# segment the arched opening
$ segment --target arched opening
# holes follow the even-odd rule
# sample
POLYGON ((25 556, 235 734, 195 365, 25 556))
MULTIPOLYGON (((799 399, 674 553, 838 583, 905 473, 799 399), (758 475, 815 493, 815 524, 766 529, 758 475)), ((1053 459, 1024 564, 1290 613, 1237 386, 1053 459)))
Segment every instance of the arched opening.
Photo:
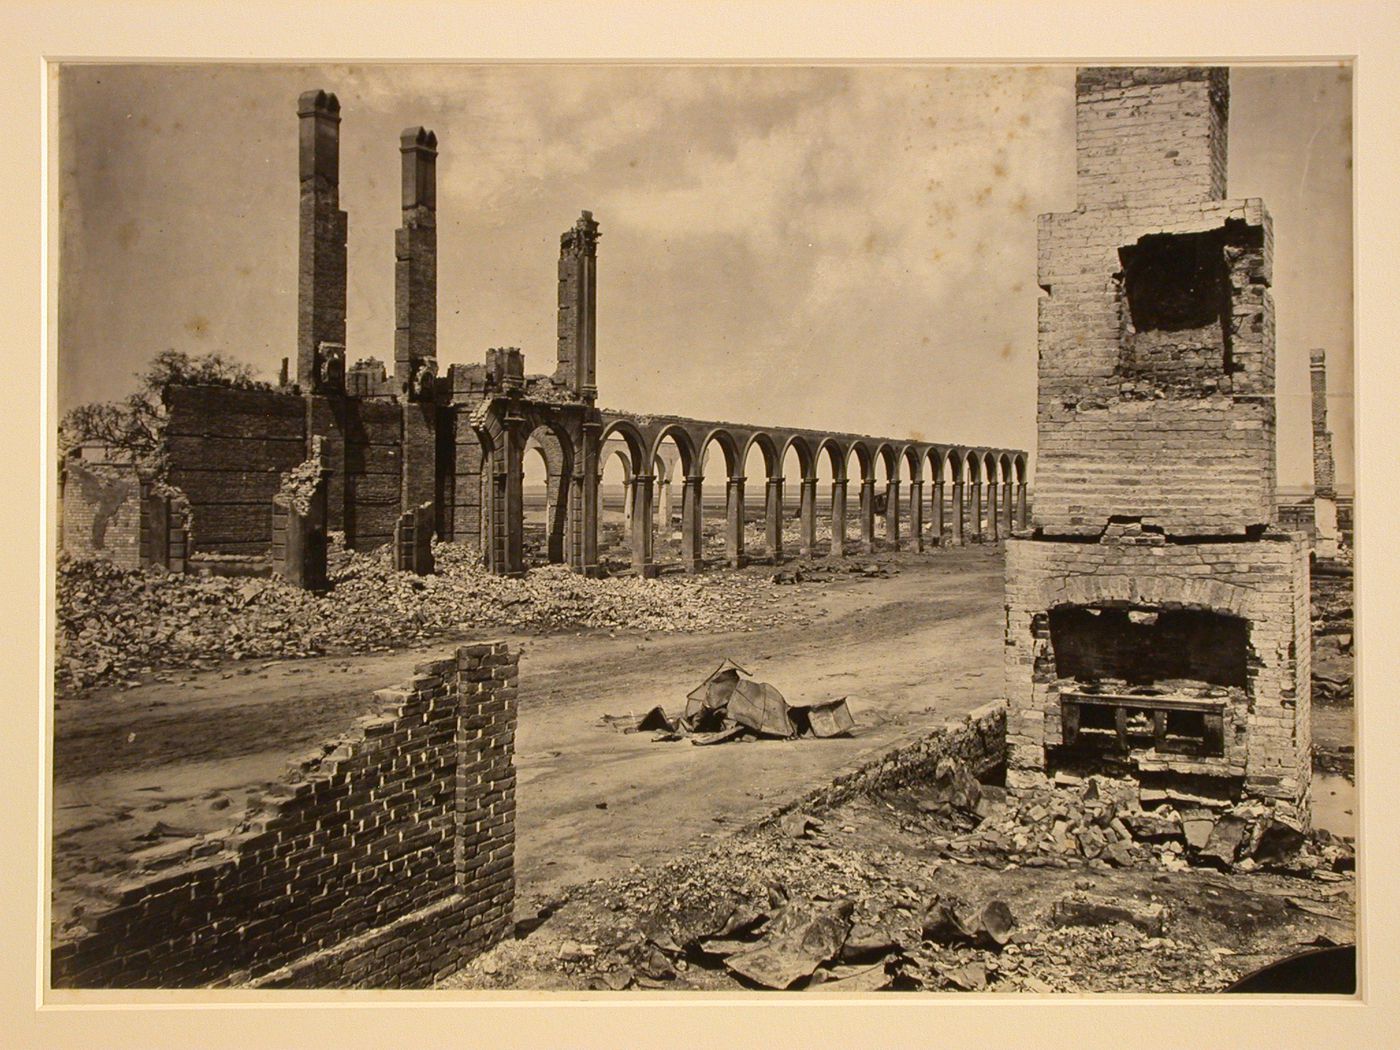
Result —
POLYGON ((573 462, 573 449, 567 435, 559 433, 547 425, 541 425, 527 436, 521 456, 522 558, 525 567, 567 563, 573 462))
POLYGON ((982 472, 980 456, 974 452, 969 452, 965 463, 964 480, 964 508, 966 524, 965 528, 966 538, 973 542, 980 542, 982 535, 982 472))
POLYGON ((750 557, 763 557, 775 563, 781 558, 781 516, 777 504, 781 499, 782 487, 777 481, 777 457, 770 438, 763 434, 757 434, 750 440, 745 453, 742 472, 745 478, 745 548, 750 557))
POLYGON ((706 562, 739 565, 744 555, 742 483, 731 482, 737 476, 739 453, 733 438, 727 431, 717 430, 706 436, 699 458, 698 474, 702 479, 701 520, 700 527, 703 557, 706 562))
POLYGON ((889 549, 893 547, 897 534, 897 519, 900 483, 899 464, 893 449, 888 445, 882 445, 877 448, 874 460, 874 473, 875 481, 874 492, 873 521, 875 538, 874 549, 889 549))
POLYGON ((947 542, 947 524, 948 520, 947 499, 951 486, 946 472, 945 457, 942 450, 934 448, 927 451, 925 476, 927 480, 925 485, 930 514, 928 525, 930 541, 934 546, 944 546, 947 542))
POLYGON ((985 480, 983 506, 983 536, 987 541, 996 542, 1000 537, 1000 506, 1001 500, 998 461, 993 453, 985 453, 983 459, 984 476, 985 480))
POLYGON ((1003 453, 999 460, 999 469, 1001 477, 1001 501, 999 505, 999 511, 1003 537, 1009 536, 1015 525, 1015 486, 1012 461, 1009 455, 1003 453))
POLYGON ((779 471, 784 480, 781 509, 784 552, 788 555, 796 554, 809 558, 814 554, 816 527, 816 506, 815 475, 812 469, 812 456, 806 442, 798 437, 788 442, 781 455, 779 471))
POLYGON ((653 495, 652 503, 653 557, 658 566, 680 566, 685 562, 684 537, 684 514, 685 482, 689 469, 689 458, 683 452, 675 437, 667 432, 657 443, 652 457, 653 495))
POLYGON ((651 498, 654 493, 654 475, 649 472, 650 460, 639 431, 630 421, 618 420, 607 426, 600 437, 599 516, 599 562, 610 569, 617 569, 625 556, 625 563, 645 575, 655 575, 651 549, 651 498), (624 469, 619 487, 614 465, 616 459, 621 459, 624 469), (643 486, 641 478, 653 479, 643 486))
POLYGON ((848 454, 845 466, 848 483, 848 518, 855 517, 859 549, 868 554, 874 550, 875 538, 875 506, 876 484, 874 456, 872 451, 861 442, 853 444, 848 454))
POLYGON ((920 456, 912 446, 906 446, 901 455, 902 470, 905 480, 905 490, 899 504, 899 535, 903 546, 908 550, 923 551, 925 542, 924 493, 923 473, 920 469, 920 456))
POLYGON ((630 455, 624 441, 613 439, 606 443, 601 459, 602 469, 598 490, 599 506, 599 529, 598 546, 600 563, 611 569, 617 569, 630 563, 630 545, 629 532, 632 508, 632 475, 630 455))
POLYGON ((523 553, 527 568, 551 562, 549 547, 550 483, 549 467, 544 451, 532 434, 526 443, 522 463, 522 497, 523 553))

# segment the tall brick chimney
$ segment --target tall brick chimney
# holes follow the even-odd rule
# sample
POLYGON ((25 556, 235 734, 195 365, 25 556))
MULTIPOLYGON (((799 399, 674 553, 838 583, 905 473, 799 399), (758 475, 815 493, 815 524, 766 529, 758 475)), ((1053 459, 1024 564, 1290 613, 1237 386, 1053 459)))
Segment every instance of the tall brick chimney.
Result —
POLYGON ((600 233, 590 211, 583 211, 575 225, 561 236, 561 250, 559 264, 558 333, 558 363, 554 378, 567 386, 580 398, 590 403, 596 398, 596 247, 600 233))
POLYGON ((436 295, 437 289, 435 171, 437 140, 434 133, 422 127, 406 128, 401 135, 403 224, 396 232, 395 359, 394 374, 397 387, 411 400, 431 400, 436 369, 436 295))
POLYGON ((1202 793, 1272 799, 1307 810, 1310 772, 1310 634, 1307 551, 1301 538, 1275 528, 1275 376, 1271 222, 1261 200, 1225 200, 1228 71, 1196 67, 1081 68, 1076 83, 1078 209, 1039 218, 1038 461, 1032 535, 1007 541, 1006 654, 1009 786, 1029 786, 1053 771, 1123 770, 1163 787, 1188 779, 1202 793))
POLYGON ((1326 353, 1323 349, 1315 349, 1310 352, 1310 369, 1312 413, 1313 472, 1315 552, 1324 557, 1336 557, 1340 538, 1337 515, 1334 460, 1331 435, 1327 425, 1326 353))
POLYGON ((338 180, 340 105, 335 95, 320 89, 303 93, 297 102, 300 121, 299 170, 300 180, 297 381, 306 392, 335 394, 343 391, 346 331, 347 215, 339 209, 338 180))

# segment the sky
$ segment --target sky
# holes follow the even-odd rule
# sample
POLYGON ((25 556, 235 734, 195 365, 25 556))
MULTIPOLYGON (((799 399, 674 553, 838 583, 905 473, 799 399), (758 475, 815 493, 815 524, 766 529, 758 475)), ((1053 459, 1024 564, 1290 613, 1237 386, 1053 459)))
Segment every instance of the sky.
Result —
MULTIPOLYGON (((59 74, 56 188, 59 202, 58 394, 60 410, 129 393, 133 374, 162 349, 231 354, 271 379, 296 344, 297 96, 310 87, 335 91, 341 103, 341 207, 349 213, 348 359, 393 357, 393 233, 400 222, 398 132, 421 123, 438 134, 439 366, 482 361, 488 346, 521 346, 529 373, 555 368, 557 238, 587 208, 600 223, 597 374, 601 406, 637 411, 1035 450, 1037 214, 1074 209, 1073 66, 176 65, 65 65, 59 74)), ((1350 490, 1352 475, 1351 77, 1343 67, 1234 66, 1231 76, 1229 197, 1262 197, 1274 217, 1280 486, 1311 484, 1308 349, 1328 350, 1330 420, 1341 488, 1350 490)))

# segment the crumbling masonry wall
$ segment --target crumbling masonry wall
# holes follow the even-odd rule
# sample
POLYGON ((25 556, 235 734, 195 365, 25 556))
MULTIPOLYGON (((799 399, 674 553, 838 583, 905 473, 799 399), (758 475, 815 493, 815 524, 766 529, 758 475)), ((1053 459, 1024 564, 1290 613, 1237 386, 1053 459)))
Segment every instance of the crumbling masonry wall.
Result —
POLYGON ((519 657, 500 641, 463 646, 450 658, 419 664, 410 682, 375 693, 377 708, 343 737, 329 741, 298 764, 284 789, 264 799, 262 811, 227 833, 158 845, 131 858, 146 869, 113 891, 113 908, 87 917, 82 936, 55 944, 51 959, 53 987, 191 987, 215 984, 269 987, 419 987, 447 974, 501 938, 510 926, 513 901, 515 778, 513 760, 519 657))
POLYGON ((61 548, 76 557, 106 557, 119 567, 133 569, 140 566, 141 516, 140 481, 134 466, 90 463, 75 457, 64 463, 61 500, 61 548))

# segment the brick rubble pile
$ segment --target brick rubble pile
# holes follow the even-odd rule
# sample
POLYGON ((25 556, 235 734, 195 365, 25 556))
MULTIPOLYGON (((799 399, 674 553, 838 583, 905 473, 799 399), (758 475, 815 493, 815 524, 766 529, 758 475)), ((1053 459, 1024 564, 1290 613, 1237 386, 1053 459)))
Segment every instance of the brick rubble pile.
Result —
POLYGON ((276 658, 386 650, 442 634, 488 628, 677 631, 758 629, 793 619, 783 594, 768 581, 753 576, 699 575, 646 581, 632 577, 586 579, 559 565, 535 569, 519 580, 486 573, 475 550, 464 545, 435 544, 437 575, 421 577, 392 571, 386 548, 370 553, 338 552, 331 558, 331 591, 318 596, 273 579, 166 574, 158 571, 118 569, 106 561, 59 557, 56 679, 60 689, 72 690, 117 683, 135 684, 140 676, 165 667, 207 668, 222 659, 276 658))

